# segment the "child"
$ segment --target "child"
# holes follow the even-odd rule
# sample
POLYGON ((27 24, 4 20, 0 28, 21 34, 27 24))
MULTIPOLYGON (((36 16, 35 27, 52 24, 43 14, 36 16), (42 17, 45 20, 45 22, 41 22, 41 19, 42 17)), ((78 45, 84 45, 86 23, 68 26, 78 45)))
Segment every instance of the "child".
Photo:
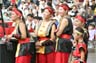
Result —
MULTIPOLYGON (((93 44, 92 47, 95 47, 94 42, 96 34, 96 32, 95 23, 90 23, 88 27, 89 37, 89 45, 93 44)), ((91 47, 91 46, 90 45, 90 47, 91 47)))
POLYGON ((33 14, 28 14, 27 17, 26 24, 29 32, 33 32, 34 30, 35 24, 34 26, 33 16, 34 18, 33 14))
POLYGON ((84 30, 82 28, 78 27, 74 30, 73 37, 74 35, 73 45, 72 58, 71 63, 85 63, 85 56, 87 51, 86 48, 86 44, 84 43, 83 36, 84 30))

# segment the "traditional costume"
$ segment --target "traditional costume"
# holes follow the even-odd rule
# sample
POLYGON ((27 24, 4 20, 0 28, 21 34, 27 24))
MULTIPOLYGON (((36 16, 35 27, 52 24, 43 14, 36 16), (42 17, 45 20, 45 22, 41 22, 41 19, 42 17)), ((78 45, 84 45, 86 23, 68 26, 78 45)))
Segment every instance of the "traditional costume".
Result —
MULTIPOLYGON (((31 46, 32 46, 31 42, 30 41, 29 35, 27 29, 27 27, 25 25, 26 31, 26 36, 28 36, 24 39, 21 38, 21 34, 20 27, 19 26, 21 22, 15 24, 15 28, 13 32, 12 33, 12 37, 15 37, 18 41, 17 49, 16 53, 16 57, 15 55, 16 59, 15 63, 31 63, 31 58, 32 58, 31 54, 34 53, 31 46)), ((12 11, 16 13, 20 18, 22 15, 16 8, 13 8, 12 11)), ((35 47, 35 46, 34 45, 34 47, 35 47)), ((35 61, 35 60, 34 59, 34 61, 35 61)))
MULTIPOLYGON (((68 20, 68 24, 64 29, 62 33, 58 38, 57 36, 56 43, 56 58, 55 56, 56 60, 55 58, 55 63, 68 63, 69 54, 70 54, 72 46, 72 44, 70 40, 71 36, 73 32, 73 27, 71 19, 68 17, 64 17, 68 20)), ((59 6, 61 7, 65 10, 68 10, 69 9, 67 5, 66 4, 63 4, 59 6)), ((61 20, 60 18, 59 25, 60 27, 61 22, 63 18, 61 20)), ((59 27, 58 26, 58 28, 59 28, 59 27)))
POLYGON ((54 42, 50 40, 50 36, 52 28, 52 25, 55 23, 51 21, 50 20, 47 24, 43 24, 43 22, 39 23, 37 30, 38 30, 38 38, 40 43, 41 41, 42 45, 41 47, 37 49, 37 63, 54 63, 54 57, 55 57, 54 53, 55 49, 54 46, 54 42))
POLYGON ((83 49, 86 55, 87 49, 86 48, 86 44, 83 42, 80 43, 78 43, 74 49, 72 53, 72 57, 73 55, 72 59, 72 63, 77 63, 81 62, 82 63, 86 63, 86 62, 81 60, 81 56, 80 49, 83 49))

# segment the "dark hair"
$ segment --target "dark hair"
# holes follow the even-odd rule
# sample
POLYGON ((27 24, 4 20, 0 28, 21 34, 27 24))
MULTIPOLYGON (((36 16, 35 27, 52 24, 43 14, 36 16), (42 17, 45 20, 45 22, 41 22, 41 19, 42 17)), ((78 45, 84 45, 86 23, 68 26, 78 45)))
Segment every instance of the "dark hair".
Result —
POLYGON ((34 15, 33 14, 29 14, 26 16, 34 17, 34 15))
POLYGON ((51 2, 47 2, 47 5, 51 7, 52 7, 52 3, 51 2))
POLYGON ((25 24, 25 19, 23 15, 22 10, 21 12, 18 8, 17 10, 22 14, 22 20, 25 24))
MULTIPOLYGON (((17 9, 22 15, 22 18, 21 18, 24 24, 25 24, 25 19, 22 13, 23 12, 17 9)), ((31 37, 30 36, 28 32, 27 26, 25 25, 27 37, 31 37)))
POLYGON ((80 33, 84 34, 84 30, 80 27, 77 27, 75 30, 79 31, 80 33))
POLYGON ((90 23, 89 26, 93 26, 95 29, 95 24, 90 23))
POLYGON ((42 20, 42 17, 35 16, 34 19, 41 20, 42 20))

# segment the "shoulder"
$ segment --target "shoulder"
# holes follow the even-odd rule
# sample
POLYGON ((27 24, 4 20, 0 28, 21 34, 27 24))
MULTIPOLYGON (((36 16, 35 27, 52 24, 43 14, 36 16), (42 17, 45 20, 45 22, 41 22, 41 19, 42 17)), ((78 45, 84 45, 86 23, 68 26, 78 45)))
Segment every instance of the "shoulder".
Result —
POLYGON ((80 49, 84 49, 86 52, 86 44, 83 42, 79 43, 78 44, 78 48, 80 49))
POLYGON ((63 18, 62 21, 62 22, 65 21, 63 22, 68 22, 68 19, 67 18, 63 18))
POLYGON ((20 27, 24 27, 26 25, 22 22, 20 22, 19 25, 20 27))

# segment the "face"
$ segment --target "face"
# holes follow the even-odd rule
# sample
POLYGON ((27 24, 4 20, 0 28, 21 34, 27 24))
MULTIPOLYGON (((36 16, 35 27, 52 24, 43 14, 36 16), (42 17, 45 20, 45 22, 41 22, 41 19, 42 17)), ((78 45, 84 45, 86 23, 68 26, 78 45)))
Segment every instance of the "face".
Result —
POLYGON ((72 6, 74 7, 71 9, 76 10, 77 9, 76 6, 72 6))
POLYGON ((94 27, 90 25, 88 26, 88 30, 90 30, 94 29, 94 27))
POLYGON ((19 18, 17 14, 16 13, 12 11, 11 14, 11 20, 14 21, 19 18))
POLYGON ((74 39, 77 40, 82 36, 78 33, 76 32, 78 31, 74 30, 73 35, 74 39))
POLYGON ((52 16, 51 15, 49 11, 47 10, 49 9, 45 9, 43 13, 43 18, 48 19, 52 16))
POLYGON ((82 26, 82 22, 80 20, 76 19, 74 19, 73 25, 76 27, 81 27, 82 26))
POLYGON ((33 18, 29 16, 27 17, 28 21, 32 21, 33 19, 33 18))
POLYGON ((63 15, 67 12, 61 7, 60 6, 58 11, 60 16, 65 16, 63 15))

